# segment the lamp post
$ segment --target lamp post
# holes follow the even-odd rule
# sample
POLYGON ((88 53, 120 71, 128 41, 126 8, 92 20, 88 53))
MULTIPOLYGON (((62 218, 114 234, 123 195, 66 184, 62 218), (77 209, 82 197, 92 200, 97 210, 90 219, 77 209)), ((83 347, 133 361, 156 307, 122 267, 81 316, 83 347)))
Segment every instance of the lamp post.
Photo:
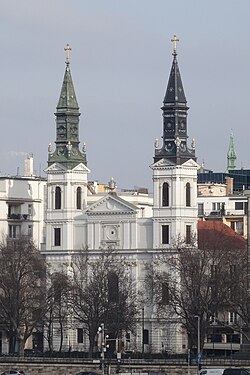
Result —
POLYGON ((102 322, 100 327, 98 327, 98 334, 101 335, 101 363, 102 375, 104 375, 105 366, 104 361, 105 363, 105 357, 106 345, 104 323, 103 324, 102 322))
POLYGON ((144 306, 142 309, 142 356, 144 359, 144 306))
POLYGON ((196 315, 193 317, 197 318, 197 371, 198 373, 201 367, 201 355, 200 340, 201 342, 200 338, 201 334, 200 336, 200 316, 196 315))

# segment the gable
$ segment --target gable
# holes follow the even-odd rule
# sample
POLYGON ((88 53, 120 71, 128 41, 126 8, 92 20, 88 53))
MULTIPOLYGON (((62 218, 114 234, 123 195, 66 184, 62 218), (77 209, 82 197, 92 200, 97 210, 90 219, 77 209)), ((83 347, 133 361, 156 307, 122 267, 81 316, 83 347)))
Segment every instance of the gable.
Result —
POLYGON ((152 169, 156 169, 160 168, 158 169, 169 167, 175 167, 176 165, 175 163, 169 160, 163 158, 163 159, 160 160, 150 166, 152 169))
POLYGON ((79 164, 75 167, 72 169, 72 171, 77 172, 85 172, 89 173, 90 172, 89 168, 85 167, 87 166, 82 163, 79 164))
MULTIPOLYGON (((54 173, 52 174, 66 173, 68 170, 66 167, 59 163, 54 163, 48 167, 43 171, 47 173, 47 174, 54 173)), ((69 171, 72 172, 79 172, 81 173, 85 172, 89 173, 90 171, 83 163, 79 163, 79 164, 69 171)))
POLYGON ((200 167, 201 166, 192 159, 187 160, 184 164, 183 162, 182 166, 186 167, 189 167, 199 169, 200 167))
POLYGON ((45 170, 44 168, 44 172, 48 174, 51 173, 65 173, 67 170, 64 166, 58 163, 54 163, 48 167, 45 170))
POLYGON ((132 215, 132 216, 137 214, 137 207, 129 203, 116 195, 112 194, 107 194, 107 195, 103 197, 99 200, 86 209, 85 212, 88 216, 93 215, 132 215))

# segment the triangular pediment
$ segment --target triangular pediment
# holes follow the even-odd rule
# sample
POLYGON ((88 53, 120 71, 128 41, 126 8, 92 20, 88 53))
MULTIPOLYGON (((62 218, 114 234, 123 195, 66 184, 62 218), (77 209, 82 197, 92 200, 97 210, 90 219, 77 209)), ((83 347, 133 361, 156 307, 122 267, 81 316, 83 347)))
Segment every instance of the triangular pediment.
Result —
MULTIPOLYGON (((65 173, 69 170, 66 167, 59 163, 54 163, 48 167, 43 171, 48 174, 53 173, 65 173)), ((70 169, 70 172, 74 171, 75 172, 85 172, 89 173, 91 171, 83 164, 85 163, 80 163, 72 169, 70 169)))
POLYGON ((135 215, 137 212, 137 208, 135 205, 131 204, 123 199, 116 195, 111 194, 107 194, 89 207, 85 210, 85 212, 88 216, 91 215, 135 215))
POLYGON ((89 173, 90 172, 89 167, 88 169, 84 163, 81 163, 79 164, 71 170, 73 171, 80 172, 85 172, 89 173))
POLYGON ((67 170, 64 166, 59 163, 54 163, 48 167, 43 171, 48 174, 51 173, 65 173, 67 170))
POLYGON ((185 167, 190 167, 200 169, 200 165, 192 159, 190 159, 188 160, 181 165, 185 167))
POLYGON ((162 158, 164 159, 159 160, 155 163, 150 166, 153 169, 168 167, 175 167, 176 165, 175 163, 167 159, 162 158))

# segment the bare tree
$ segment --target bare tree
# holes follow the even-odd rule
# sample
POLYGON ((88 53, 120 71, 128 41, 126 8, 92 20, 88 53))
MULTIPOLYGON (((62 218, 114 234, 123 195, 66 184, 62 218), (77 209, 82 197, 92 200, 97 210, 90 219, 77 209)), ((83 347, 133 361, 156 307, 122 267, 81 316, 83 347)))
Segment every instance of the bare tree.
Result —
POLYGON ((25 342, 34 330, 42 327, 45 302, 44 288, 45 280, 45 272, 44 261, 35 245, 31 239, 26 237, 13 240, 4 239, 0 244, 0 319, 2 324, 5 328, 9 339, 9 352, 13 353, 16 351, 23 353, 25 342))
POLYGON ((44 322, 44 331, 45 337, 48 342, 49 350, 52 351, 54 350, 54 344, 53 340, 54 332, 59 333, 59 346, 58 351, 61 352, 62 350, 64 335, 65 330, 69 327, 69 312, 71 289, 71 283, 69 278, 65 272, 61 271, 59 272, 55 272, 51 274, 47 273, 47 285, 46 308, 46 312, 44 322))
POLYGON ((87 249, 79 252, 74 258, 72 263, 73 273, 73 300, 72 306, 74 313, 74 317, 82 326, 89 339, 89 356, 92 356, 95 344, 95 340, 98 328, 103 322, 110 335, 110 340, 114 340, 119 339, 119 336, 123 330, 127 331, 131 331, 135 328, 137 313, 137 302, 136 293, 128 265, 119 255, 112 251, 100 251, 96 256, 92 257, 87 249))
POLYGON ((197 246, 195 238, 187 245, 184 240, 178 240, 172 249, 165 249, 156 257, 152 263, 146 283, 147 289, 151 286, 153 302, 157 305, 158 316, 168 318, 174 314, 185 329, 188 335, 190 348, 197 345, 197 322, 196 317, 200 317, 201 339, 201 344, 203 345, 206 332, 211 320, 227 307, 228 299, 228 294, 234 284, 231 274, 232 265, 238 262, 239 258, 237 254, 241 254, 244 243, 235 239, 230 230, 223 225, 216 225, 211 229, 211 222, 208 226, 210 230, 205 230, 207 224, 203 225, 203 231, 199 231, 199 246, 197 246))

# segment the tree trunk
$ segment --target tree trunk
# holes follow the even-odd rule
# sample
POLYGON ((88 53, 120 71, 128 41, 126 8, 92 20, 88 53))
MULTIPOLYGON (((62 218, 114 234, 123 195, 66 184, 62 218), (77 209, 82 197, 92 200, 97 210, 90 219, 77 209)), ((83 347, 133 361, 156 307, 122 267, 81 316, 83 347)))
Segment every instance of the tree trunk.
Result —
POLYGON ((26 339, 20 339, 19 344, 19 353, 22 357, 24 354, 24 350, 26 339))
POLYGON ((89 348, 88 357, 91 358, 93 357, 94 346, 95 342, 95 336, 94 336, 90 334, 89 337, 89 348))

